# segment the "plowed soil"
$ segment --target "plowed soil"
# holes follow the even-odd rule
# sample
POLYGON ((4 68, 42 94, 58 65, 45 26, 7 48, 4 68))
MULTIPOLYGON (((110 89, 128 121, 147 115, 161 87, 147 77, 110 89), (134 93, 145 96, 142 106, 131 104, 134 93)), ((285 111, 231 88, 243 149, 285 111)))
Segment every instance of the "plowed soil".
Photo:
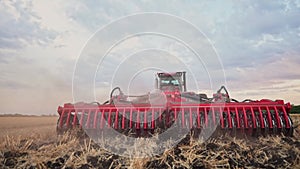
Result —
POLYGON ((280 135, 255 138, 234 138, 225 135, 211 139, 205 142, 187 137, 178 145, 162 154, 149 158, 130 158, 118 156, 100 148, 97 144, 86 138, 84 139, 76 137, 74 133, 66 134, 62 136, 57 136, 55 132, 57 117, 0 117, 0 168, 300 168, 300 129, 298 125, 300 121, 300 116, 292 116, 294 123, 296 127, 294 137, 287 137, 280 135))

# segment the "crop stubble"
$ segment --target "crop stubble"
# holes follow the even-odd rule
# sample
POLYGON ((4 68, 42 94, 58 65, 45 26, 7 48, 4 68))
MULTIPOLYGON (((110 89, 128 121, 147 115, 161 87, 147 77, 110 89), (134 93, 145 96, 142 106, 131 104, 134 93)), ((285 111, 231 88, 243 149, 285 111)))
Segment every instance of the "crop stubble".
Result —
POLYGON ((299 133, 300 115, 293 115, 292 118, 297 129, 295 131, 295 136, 292 138, 281 136, 274 136, 249 139, 238 139, 225 136, 209 140, 205 142, 188 138, 184 139, 179 145, 165 152, 161 155, 158 155, 151 158, 141 159, 123 157, 109 153, 98 146, 88 139, 79 139, 70 133, 60 137, 56 137, 55 130, 57 117, 0 117, 0 132, 1 136, 0 155, 0 168, 99 168, 173 168, 244 168, 259 168, 263 167, 276 168, 300 168, 300 150, 299 133))

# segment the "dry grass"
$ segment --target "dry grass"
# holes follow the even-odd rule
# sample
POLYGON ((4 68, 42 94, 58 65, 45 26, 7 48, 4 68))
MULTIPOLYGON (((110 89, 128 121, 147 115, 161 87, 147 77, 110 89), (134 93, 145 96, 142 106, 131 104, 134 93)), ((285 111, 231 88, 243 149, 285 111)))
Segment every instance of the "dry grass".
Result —
MULTIPOLYGON (((0 168, 266 168, 300 168, 300 158, 299 125, 295 132, 295 137, 291 138, 282 136, 274 136, 246 139, 238 139, 226 136, 211 139, 206 142, 188 138, 185 139, 177 146, 151 158, 129 158, 116 155, 110 153, 88 139, 80 139, 74 136, 74 133, 69 133, 59 137, 55 133, 55 118, 42 117, 41 119, 32 119, 22 120, 17 125, 4 121, 10 125, 1 124, 1 130, 11 129, 14 132, 5 137, 2 135, 3 140, 0 145, 0 168), (48 129, 44 128, 36 129, 35 133, 30 132, 44 122, 48 124, 48 129), (14 130, 20 130, 19 125, 27 132, 20 135, 14 135, 18 132, 14 130)), ((299 124, 300 120, 300 116, 293 116, 294 124, 299 124)), ((157 146, 152 144, 147 146, 157 146)))
POLYGON ((293 121, 294 125, 296 128, 300 126, 300 114, 292 114, 290 115, 293 121))
POLYGON ((3 140, 6 136, 10 136, 19 137, 17 136, 27 137, 33 135, 39 135, 47 133, 47 134, 51 133, 54 134, 55 132, 57 117, 45 116, 41 117, 39 116, 22 116, 24 117, 18 116, 14 117, 10 116, 1 116, 0 119, 0 141, 4 141, 3 140))

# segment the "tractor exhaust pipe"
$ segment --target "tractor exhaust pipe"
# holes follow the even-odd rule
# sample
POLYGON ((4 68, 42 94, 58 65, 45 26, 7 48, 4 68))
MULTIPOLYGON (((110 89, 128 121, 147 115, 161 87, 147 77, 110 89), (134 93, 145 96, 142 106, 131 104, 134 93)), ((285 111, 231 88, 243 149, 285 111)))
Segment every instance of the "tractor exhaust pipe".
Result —
POLYGON ((182 72, 183 74, 183 82, 184 92, 188 91, 187 90, 186 85, 186 72, 182 72))

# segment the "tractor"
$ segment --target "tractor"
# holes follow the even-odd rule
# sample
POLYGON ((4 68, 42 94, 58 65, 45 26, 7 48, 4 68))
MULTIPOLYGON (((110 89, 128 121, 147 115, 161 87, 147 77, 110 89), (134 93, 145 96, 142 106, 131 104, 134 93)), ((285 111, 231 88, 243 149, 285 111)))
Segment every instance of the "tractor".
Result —
POLYGON ((282 100, 271 100, 267 99, 255 100, 247 99, 239 101, 230 97, 227 89, 223 86, 215 93, 210 98, 205 94, 187 91, 186 71, 172 73, 160 72, 156 74, 155 83, 155 91, 142 95, 134 96, 124 94, 120 87, 116 87, 111 91, 109 99, 102 104, 97 102, 89 103, 82 102, 74 103, 68 103, 58 107, 58 111, 59 117, 57 125, 57 132, 62 133, 70 129, 77 128, 99 132, 109 129, 113 129, 121 133, 134 137, 148 137, 158 132, 160 133, 175 125, 179 128, 200 131, 209 128, 218 128, 223 131, 233 131, 250 135, 281 134, 289 136, 293 136, 293 124, 289 114, 291 107, 290 103, 286 103, 282 100))

